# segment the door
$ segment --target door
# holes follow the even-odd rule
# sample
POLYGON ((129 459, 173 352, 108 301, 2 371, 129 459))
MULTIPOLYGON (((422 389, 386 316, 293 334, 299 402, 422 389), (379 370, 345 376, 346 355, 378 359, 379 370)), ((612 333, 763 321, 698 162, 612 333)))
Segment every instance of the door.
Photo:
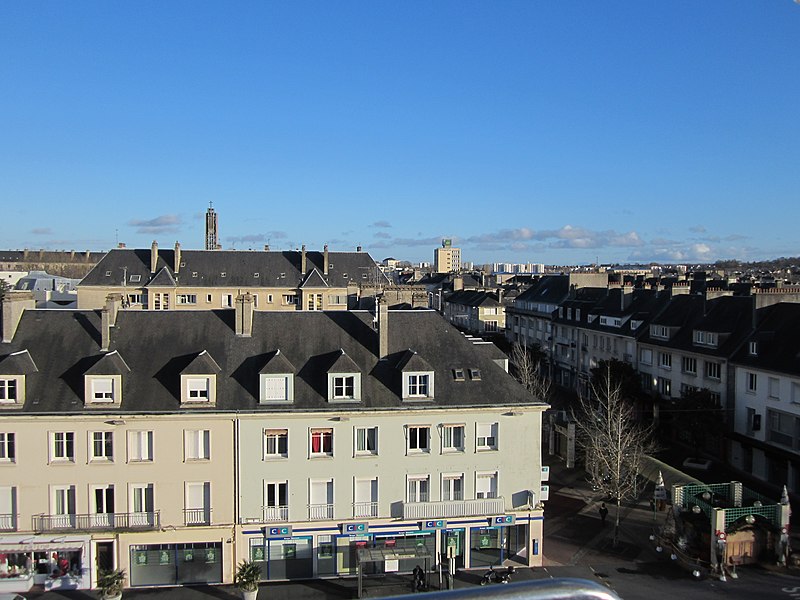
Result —
POLYGON ((114 556, 114 542, 109 541, 107 542, 96 542, 95 550, 96 564, 98 572, 114 569, 115 565, 114 556))

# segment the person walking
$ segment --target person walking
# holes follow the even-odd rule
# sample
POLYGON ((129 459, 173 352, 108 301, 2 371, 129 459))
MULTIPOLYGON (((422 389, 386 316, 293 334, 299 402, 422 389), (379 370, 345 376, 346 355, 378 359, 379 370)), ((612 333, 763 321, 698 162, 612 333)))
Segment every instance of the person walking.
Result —
POLYGON ((601 523, 604 527, 606 519, 606 518, 608 514, 608 510, 605 504, 606 503, 601 503, 601 505, 599 509, 599 512, 601 520, 601 523))

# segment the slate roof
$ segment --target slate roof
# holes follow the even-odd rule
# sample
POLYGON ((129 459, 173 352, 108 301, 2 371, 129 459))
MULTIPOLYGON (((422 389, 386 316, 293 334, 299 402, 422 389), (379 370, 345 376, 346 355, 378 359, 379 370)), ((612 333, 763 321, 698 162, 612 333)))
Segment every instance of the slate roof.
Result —
POLYGON ((37 372, 37 368, 30 355, 27 350, 20 350, 4 356, 0 357, 0 374, 5 375, 26 375, 37 372))
POLYGON ((445 297, 445 302, 465 306, 482 307, 497 307, 501 306, 495 296, 486 291, 466 290, 462 290, 451 293, 445 297))
POLYGON ((517 297, 517 302, 529 302, 553 304, 559 305, 567 298, 570 290, 569 275, 546 275, 517 297))
MULTIPOLYGON (((298 287, 305 276, 301 271, 301 251, 182 250, 178 273, 174 271, 175 249, 159 249, 156 270, 159 285, 171 285, 168 279, 162 283, 160 271, 164 268, 178 286, 207 287, 298 287)), ((81 286, 122 286, 122 278, 127 276, 127 285, 140 286, 149 285, 154 276, 150 271, 151 249, 113 249, 91 270, 81 282, 81 286)), ((327 276, 322 276, 329 287, 345 287, 350 283, 374 283, 377 277, 383 284, 389 281, 377 269, 375 263, 367 252, 329 252, 329 267, 327 276)), ((315 269, 322 275, 324 269, 324 252, 308 251, 306 269, 308 274, 315 269)))
POLYGON ((737 364, 764 370, 800 376, 800 303, 778 303, 757 310, 757 326, 741 345, 731 360, 737 364), (749 341, 757 342, 757 355, 749 354, 749 341))
MULTIPOLYGON (((254 312, 253 337, 236 337, 234 329, 234 310, 205 311, 119 311, 115 326, 110 329, 110 350, 117 350, 131 370, 123 375, 123 400, 114 413, 181 412, 203 410, 180 404, 180 377, 196 360, 213 360, 219 367, 215 411, 342 410, 341 406, 327 401, 327 370, 343 348, 362 373, 362 400, 347 405, 347 411, 405 408, 397 364, 410 347, 435 370, 436 398, 424 408, 541 405, 492 360, 496 355, 475 345, 434 311, 390 311, 388 320, 389 352, 384 360, 378 360, 378 335, 373 326, 373 315, 367 311, 315 312, 254 312), (288 406, 258 405, 259 373, 278 356, 285 358, 295 371, 294 402, 288 406), (481 369, 481 381, 454 382, 451 373, 455 369, 481 369)), ((100 311, 70 310, 24 311, 13 342, 0 344, 0 366, 15 352, 27 349, 40 371, 26 375, 27 392, 23 413, 72 414, 84 412, 84 375, 105 353, 100 352, 100 311)))
POLYGON ((87 375, 116 375, 128 373, 131 370, 116 350, 104 355, 91 367, 84 373, 87 375))

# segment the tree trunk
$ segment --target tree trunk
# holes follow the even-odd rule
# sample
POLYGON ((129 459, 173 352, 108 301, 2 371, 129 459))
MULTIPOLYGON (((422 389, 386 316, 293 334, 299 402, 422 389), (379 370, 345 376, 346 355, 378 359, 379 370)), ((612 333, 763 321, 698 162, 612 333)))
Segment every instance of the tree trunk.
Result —
POLYGON ((616 508, 615 523, 613 541, 613 545, 615 548, 618 544, 619 534, 620 516, 621 502, 621 498, 618 497, 616 500, 616 508))

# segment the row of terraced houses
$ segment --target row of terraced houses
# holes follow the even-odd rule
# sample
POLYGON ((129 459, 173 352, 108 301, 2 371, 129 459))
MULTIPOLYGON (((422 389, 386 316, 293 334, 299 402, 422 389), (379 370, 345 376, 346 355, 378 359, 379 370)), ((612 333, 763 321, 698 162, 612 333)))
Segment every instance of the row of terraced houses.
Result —
MULTIPOLYGON (((380 549, 395 560, 362 564, 364 571, 410 570, 420 562, 430 567, 449 552, 460 569, 501 563, 541 564, 543 504, 547 490, 540 446, 542 415, 547 405, 530 396, 508 373, 506 357, 492 345, 467 338, 432 310, 412 310, 330 310, 333 296, 358 294, 357 286, 342 281, 372 271, 362 257, 296 253, 269 258, 279 270, 255 262, 254 253, 198 252, 166 257, 155 248, 150 251, 112 251, 87 277, 81 301, 95 305, 75 310, 35 310, 27 293, 8 293, 4 297, 0 362, 0 591, 95 587, 99 568, 125 568, 130 586, 231 582, 236 563, 245 558, 260 563, 264 581, 354 575, 363 550, 380 549), (277 305, 281 296, 294 296, 291 310, 266 310, 270 294, 277 305), (208 310, 185 310, 180 297, 194 295, 199 306, 212 296, 208 310), (234 298, 219 305, 221 279, 238 279, 223 292, 234 298), (203 287, 198 280, 213 271, 217 280, 203 287), (100 281, 110 284, 99 308, 100 281)), ((351 301, 336 299, 336 309, 351 301)))
MULTIPOLYGON (((587 393, 592 369, 602 362, 614 359, 631 364, 639 373, 643 390, 653 396, 655 417, 670 410, 675 400, 697 390, 705 390, 720 407, 725 430, 721 457, 741 471, 776 485, 786 484, 792 493, 800 493, 800 294, 800 290, 788 287, 737 295, 723 290, 692 290, 689 282, 676 282, 671 285, 634 288, 630 285, 609 284, 605 274, 568 274, 543 277, 507 307, 506 334, 509 341, 540 348, 546 355, 556 383, 587 393)), ((680 429, 680 415, 675 424, 680 429)))

